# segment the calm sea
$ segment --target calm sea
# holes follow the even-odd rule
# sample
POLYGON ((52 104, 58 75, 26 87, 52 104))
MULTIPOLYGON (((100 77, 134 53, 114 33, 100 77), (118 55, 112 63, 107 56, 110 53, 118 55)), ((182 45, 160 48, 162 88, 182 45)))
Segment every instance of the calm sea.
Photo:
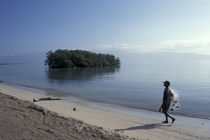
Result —
POLYGON ((20 59, 2 59, 0 62, 18 62, 18 64, 0 65, 0 81, 13 85, 25 86, 43 89, 54 90, 60 92, 60 96, 73 96, 90 101, 107 103, 139 109, 143 109, 157 111, 161 105, 164 87, 162 82, 168 79, 171 83, 171 88, 176 90, 179 95, 179 102, 180 106, 176 111, 177 114, 187 115, 206 118, 210 118, 210 110, 209 106, 210 102, 210 57, 206 56, 179 54, 141 54, 137 55, 123 55, 121 58, 121 65, 113 67, 95 68, 62 69, 58 70, 49 70, 44 65, 44 56, 38 58, 34 57, 25 56, 20 59))

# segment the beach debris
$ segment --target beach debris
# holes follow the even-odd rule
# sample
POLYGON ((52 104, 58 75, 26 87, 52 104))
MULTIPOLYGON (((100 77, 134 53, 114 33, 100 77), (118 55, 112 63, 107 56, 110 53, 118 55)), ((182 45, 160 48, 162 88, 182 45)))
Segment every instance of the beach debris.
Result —
POLYGON ((9 99, 16 100, 16 98, 12 96, 10 97, 9 98, 9 99))
POLYGON ((76 107, 75 108, 74 106, 73 111, 76 111, 76 107))
POLYGON ((56 98, 46 97, 44 98, 39 98, 38 100, 34 99, 33 98, 33 102, 44 101, 49 100, 47 101, 54 100, 62 100, 60 98, 56 98))
POLYGON ((45 115, 45 110, 36 106, 28 106, 29 109, 32 109, 41 113, 43 114, 41 115, 45 115))

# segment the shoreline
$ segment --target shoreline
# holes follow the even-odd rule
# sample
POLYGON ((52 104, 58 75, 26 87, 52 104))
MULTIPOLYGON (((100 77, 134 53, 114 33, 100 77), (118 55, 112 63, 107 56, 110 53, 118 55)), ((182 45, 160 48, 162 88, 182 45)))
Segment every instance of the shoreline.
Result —
MULTIPOLYGON (((131 112, 126 112, 126 110, 113 110, 112 112, 106 108, 101 109, 97 108, 91 108, 91 107, 64 100, 60 100, 58 101, 43 101, 34 103, 49 110, 57 113, 62 116, 66 117, 70 117, 79 120, 81 120, 88 124, 94 125, 115 131, 119 132, 132 138, 143 139, 162 139, 166 138, 175 139, 210 139, 210 134, 208 134, 210 127, 210 121, 206 120, 188 117, 178 116, 176 114, 177 121, 171 126, 160 123, 164 116, 160 113, 153 112, 149 111, 138 112, 137 115, 127 115, 131 112), (75 111, 72 110, 75 106, 77 110, 75 111), (188 123, 183 124, 182 122, 188 121, 189 125, 188 123), (189 124, 196 124, 192 125, 189 124)), ((30 101, 34 98, 42 98, 47 96, 44 95, 19 89, 12 87, 0 84, 0 92, 5 94, 10 95, 22 100, 30 101)))
MULTIPOLYGON (((144 108, 139 107, 127 106, 120 104, 115 104, 106 102, 102 102, 95 100, 90 100, 84 99, 73 94, 71 94, 61 91, 46 88, 42 88, 28 85, 18 85, 14 87, 16 87, 20 89, 31 91, 33 92, 33 91, 46 95, 46 94, 50 96, 60 97, 69 98, 69 99, 73 98, 76 100, 71 100, 69 101, 77 103, 82 104, 85 102, 86 102, 86 104, 93 103, 91 104, 96 104, 101 106, 103 106, 99 108, 102 110, 104 105, 106 109, 107 106, 111 106, 111 110, 114 106, 114 108, 119 108, 125 110, 123 109, 132 110, 138 110, 149 111, 159 113, 157 110, 144 108)), ((186 117, 202 119, 205 119, 210 120, 210 117, 194 116, 196 115, 181 113, 174 112, 169 114, 176 115, 186 117)))

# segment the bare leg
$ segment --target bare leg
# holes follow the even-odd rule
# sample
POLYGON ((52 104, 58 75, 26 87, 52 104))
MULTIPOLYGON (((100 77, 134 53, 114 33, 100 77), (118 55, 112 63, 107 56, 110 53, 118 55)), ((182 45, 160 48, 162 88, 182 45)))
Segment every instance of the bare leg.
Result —
POLYGON ((168 117, 167 113, 163 113, 165 114, 165 121, 162 122, 164 123, 168 123, 168 117))
MULTIPOLYGON (((165 114, 167 117, 168 118, 168 117, 172 119, 172 124, 175 120, 175 118, 171 116, 166 112, 165 114)), ((168 120, 169 119, 167 119, 167 120, 168 120)))

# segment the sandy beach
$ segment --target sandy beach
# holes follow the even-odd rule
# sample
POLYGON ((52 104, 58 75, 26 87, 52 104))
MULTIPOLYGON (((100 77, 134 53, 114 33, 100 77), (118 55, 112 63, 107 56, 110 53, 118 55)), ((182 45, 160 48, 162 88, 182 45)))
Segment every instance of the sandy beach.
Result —
POLYGON ((195 140, 193 139, 200 140, 206 140, 210 139, 210 126, 209 120, 204 120, 195 118, 176 116, 177 120, 172 126, 169 124, 163 124, 160 119, 163 119, 163 115, 159 113, 155 116, 154 112, 147 112, 147 115, 142 114, 142 117, 132 116, 131 115, 92 108, 79 104, 65 100, 58 100, 31 102, 35 99, 49 97, 44 95, 20 89, 5 85, 0 85, 1 113, 0 121, 1 125, 0 133, 0 138, 3 139, 128 139, 133 138, 138 139, 163 140, 195 140), (72 109, 76 107, 76 111, 72 109))

